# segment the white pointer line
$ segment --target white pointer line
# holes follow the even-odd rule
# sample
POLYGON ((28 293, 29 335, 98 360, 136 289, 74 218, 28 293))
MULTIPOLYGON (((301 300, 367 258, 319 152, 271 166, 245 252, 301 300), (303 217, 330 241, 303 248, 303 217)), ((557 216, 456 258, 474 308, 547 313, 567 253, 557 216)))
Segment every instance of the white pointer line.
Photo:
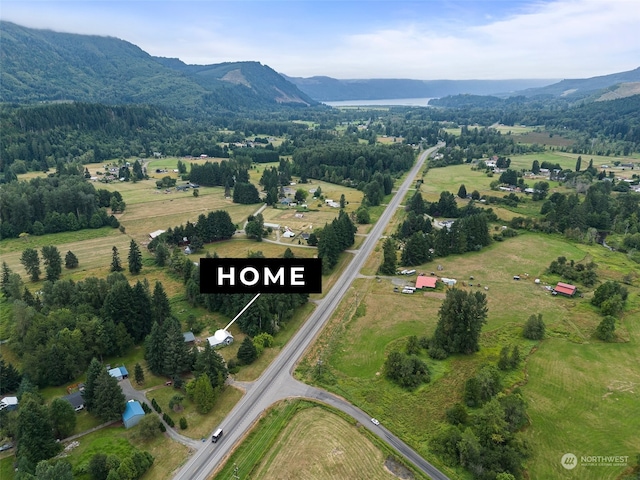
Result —
POLYGON ((260 295, 260 293, 257 293, 253 298, 231 321, 224 329, 224 330, 228 330, 233 323, 245 312, 260 295))

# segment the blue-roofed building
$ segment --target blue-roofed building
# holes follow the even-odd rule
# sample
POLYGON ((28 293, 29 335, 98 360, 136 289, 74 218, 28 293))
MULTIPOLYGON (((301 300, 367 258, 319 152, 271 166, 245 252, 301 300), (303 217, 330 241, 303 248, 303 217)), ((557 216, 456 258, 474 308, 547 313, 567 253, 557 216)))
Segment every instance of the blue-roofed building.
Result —
POLYGON ((119 367, 118 367, 108 370, 109 375, 115 378, 119 381, 125 378, 128 378, 128 373, 127 369, 123 366, 119 367))
POLYGON ((125 428, 130 428, 136 425, 145 415, 145 413, 141 405, 138 401, 133 400, 129 400, 126 404, 125 410, 122 416, 122 418, 125 428))

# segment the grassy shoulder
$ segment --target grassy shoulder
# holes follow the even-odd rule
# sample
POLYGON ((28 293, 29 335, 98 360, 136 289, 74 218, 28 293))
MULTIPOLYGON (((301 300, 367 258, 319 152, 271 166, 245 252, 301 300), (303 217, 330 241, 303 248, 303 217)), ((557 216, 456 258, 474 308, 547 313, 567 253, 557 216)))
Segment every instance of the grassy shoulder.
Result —
POLYGON ((412 478, 426 478, 402 464, 386 446, 359 424, 326 406, 303 400, 283 400, 265 413, 243 442, 216 474, 215 478, 230 478, 236 469, 240 478, 302 478, 317 479, 336 478, 371 479, 397 479, 388 469, 394 467, 412 475, 412 478))

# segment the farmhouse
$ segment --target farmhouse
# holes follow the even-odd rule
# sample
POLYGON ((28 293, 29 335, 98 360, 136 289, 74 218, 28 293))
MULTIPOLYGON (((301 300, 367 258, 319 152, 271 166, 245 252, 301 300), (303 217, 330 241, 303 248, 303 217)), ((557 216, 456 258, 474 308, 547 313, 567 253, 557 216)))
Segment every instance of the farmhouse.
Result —
POLYGON ((564 283, 559 281, 554 289, 554 292, 560 294, 567 296, 572 297, 576 292, 577 287, 573 285, 564 283))
POLYGON ((209 343, 213 348, 218 347, 227 346, 233 343, 234 337, 227 331, 223 329, 220 329, 215 332, 213 336, 207 338, 209 343))
POLYGON ((437 280, 436 277, 433 277, 422 275, 417 278, 416 283, 416 288, 435 288, 437 280))
POLYGON ((70 403, 76 412, 84 408, 84 399, 81 392, 77 391, 69 395, 62 397, 62 399, 70 403))
POLYGON ((115 378, 119 381, 125 378, 128 378, 128 373, 127 369, 123 366, 119 367, 118 367, 111 369, 108 371, 109 375, 115 378))
POLYGON ((18 401, 17 397, 13 396, 9 397, 9 396, 0 400, 0 411, 2 411, 6 409, 6 411, 10 411, 15 410, 18 408, 18 401))
POLYGON ((138 401, 133 400, 129 400, 126 405, 124 413, 122 414, 122 418, 125 428, 130 428, 136 425, 145 415, 145 413, 141 405, 138 401))

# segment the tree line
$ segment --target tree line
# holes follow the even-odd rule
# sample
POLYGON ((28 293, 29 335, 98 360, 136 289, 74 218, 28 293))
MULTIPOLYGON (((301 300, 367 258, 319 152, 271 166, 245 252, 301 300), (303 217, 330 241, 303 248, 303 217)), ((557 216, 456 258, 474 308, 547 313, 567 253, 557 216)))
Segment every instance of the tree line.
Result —
POLYGON ((15 238, 24 233, 38 235, 91 228, 98 228, 107 225, 117 228, 119 224, 118 220, 106 210, 115 198, 122 211, 125 207, 120 193, 96 188, 82 177, 70 175, 58 177, 34 178, 28 181, 13 182, 3 185, 3 193, 0 197, 0 238, 15 238))

